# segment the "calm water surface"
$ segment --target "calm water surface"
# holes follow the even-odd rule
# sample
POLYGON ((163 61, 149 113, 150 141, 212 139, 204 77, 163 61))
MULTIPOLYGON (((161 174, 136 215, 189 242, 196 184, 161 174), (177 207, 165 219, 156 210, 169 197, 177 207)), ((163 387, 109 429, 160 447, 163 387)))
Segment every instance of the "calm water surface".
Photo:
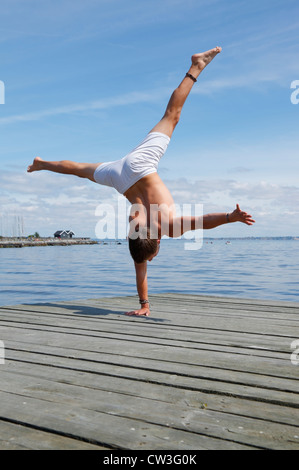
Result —
MULTIPOLYGON (((243 240, 231 240, 231 244, 226 244, 224 240, 204 241, 202 249, 195 251, 184 251, 184 240, 162 240, 160 254, 149 265, 149 293, 173 292, 261 299, 292 301, 299 301, 299 240, 243 240)), ((107 296, 123 296, 136 294, 134 267, 128 251, 127 242, 122 242, 121 246, 114 243, 103 245, 87 245, 56 247, 32 247, 17 249, 0 249, 0 278, 1 282, 0 305, 12 305, 20 303, 34 303, 96 298, 107 296)))

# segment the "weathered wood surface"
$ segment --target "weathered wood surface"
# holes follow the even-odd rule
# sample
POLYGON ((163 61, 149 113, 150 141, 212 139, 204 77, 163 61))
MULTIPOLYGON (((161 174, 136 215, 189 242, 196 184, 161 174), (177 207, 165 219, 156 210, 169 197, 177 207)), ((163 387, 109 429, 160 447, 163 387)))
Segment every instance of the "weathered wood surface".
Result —
POLYGON ((5 344, 5 364, 0 365, 0 449, 87 449, 188 450, 215 449, 249 450, 262 449, 299 449, 299 367, 291 363, 291 343, 299 338, 299 304, 174 294, 152 295, 152 312, 149 318, 126 317, 123 312, 137 307, 136 297, 111 298, 37 305, 20 305, 0 308, 0 340, 5 344))

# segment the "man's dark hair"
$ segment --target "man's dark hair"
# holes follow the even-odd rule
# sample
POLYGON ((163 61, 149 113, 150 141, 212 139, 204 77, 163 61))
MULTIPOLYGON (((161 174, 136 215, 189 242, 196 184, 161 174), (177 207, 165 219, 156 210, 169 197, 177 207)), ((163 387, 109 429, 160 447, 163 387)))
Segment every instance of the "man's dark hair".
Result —
POLYGON ((145 262, 146 260, 157 252, 158 248, 158 243, 157 239, 150 239, 150 230, 146 228, 146 238, 138 236, 136 239, 129 237, 129 247, 130 253, 134 261, 138 264, 145 262))

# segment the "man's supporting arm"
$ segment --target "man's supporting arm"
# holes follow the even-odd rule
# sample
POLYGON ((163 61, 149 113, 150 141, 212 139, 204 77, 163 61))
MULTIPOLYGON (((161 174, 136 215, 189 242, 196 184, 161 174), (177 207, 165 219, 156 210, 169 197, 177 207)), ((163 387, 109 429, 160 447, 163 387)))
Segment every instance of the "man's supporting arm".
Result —
POLYGON ((148 301, 148 293, 147 270, 147 261, 139 264, 135 263, 136 278, 136 282, 137 290, 139 297, 140 301, 143 301, 147 300, 147 303, 142 304, 140 309, 125 313, 131 316, 135 315, 140 316, 150 316, 150 307, 148 301))

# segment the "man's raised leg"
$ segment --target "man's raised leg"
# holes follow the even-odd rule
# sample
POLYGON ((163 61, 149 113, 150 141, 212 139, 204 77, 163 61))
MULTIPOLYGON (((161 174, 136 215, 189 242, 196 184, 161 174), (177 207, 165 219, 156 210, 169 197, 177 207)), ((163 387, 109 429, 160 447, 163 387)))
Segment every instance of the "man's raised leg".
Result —
POLYGON ((166 111, 162 119, 150 132, 161 132, 171 137, 174 130, 179 121, 183 106, 196 80, 204 69, 213 59, 217 54, 221 52, 221 47, 218 47, 202 53, 196 54, 192 56, 192 63, 188 73, 179 86, 173 93, 168 104, 166 111))
POLYGON ((95 181, 93 176, 95 170, 101 163, 79 163, 67 160, 59 161, 47 161, 43 160, 39 157, 36 157, 33 162, 33 164, 28 167, 27 172, 31 172, 45 170, 63 174, 68 174, 77 176, 83 178, 87 178, 94 182, 95 181))

